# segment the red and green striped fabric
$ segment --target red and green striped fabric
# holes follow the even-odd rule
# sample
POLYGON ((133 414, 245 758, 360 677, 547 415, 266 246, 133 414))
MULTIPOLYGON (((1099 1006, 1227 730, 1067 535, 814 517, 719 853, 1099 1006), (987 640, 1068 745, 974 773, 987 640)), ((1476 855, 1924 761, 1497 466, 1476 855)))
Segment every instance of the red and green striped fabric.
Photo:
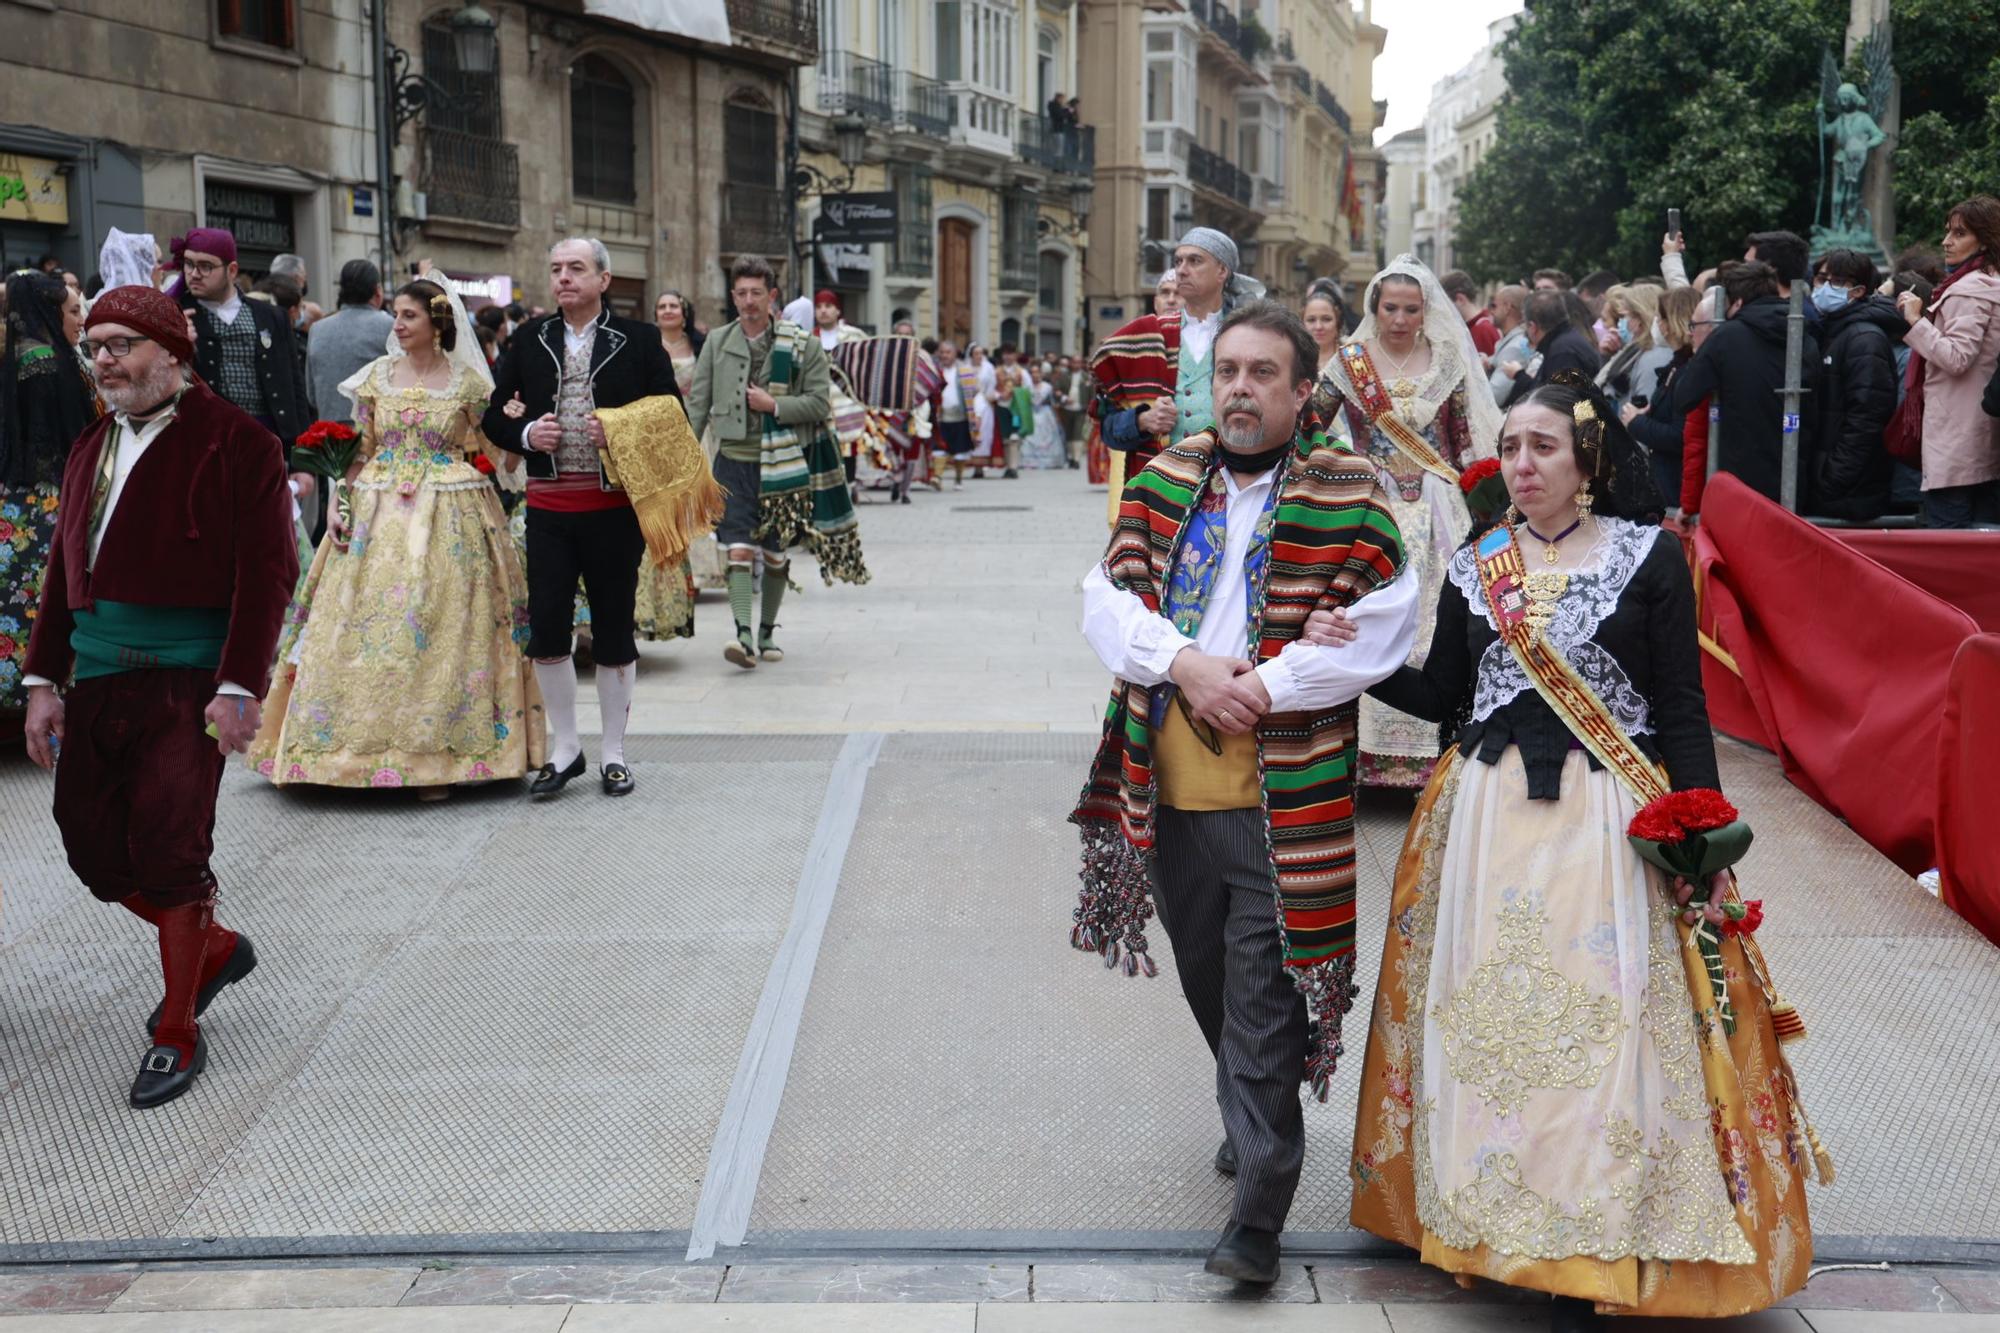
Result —
MULTIPOLYGON (((1273 870, 1286 938, 1286 959, 1319 1027, 1307 1075, 1322 1099, 1339 1053, 1339 1018, 1351 1004, 1355 919, 1353 764, 1357 711, 1353 703, 1322 711, 1272 714, 1258 728, 1258 744, 1273 870)), ((1301 438, 1278 481, 1270 564, 1258 625, 1256 658, 1268 661, 1299 637, 1313 609, 1347 605, 1396 576, 1403 564, 1402 539, 1374 469, 1341 441, 1316 430, 1301 438)), ((1073 819, 1084 833, 1083 887, 1071 942, 1133 972, 1154 972, 1143 931, 1152 914, 1147 863, 1154 849, 1155 786, 1148 728, 1151 688, 1115 681, 1102 740, 1073 819)), ((1156 612, 1195 497, 1216 467, 1213 432, 1203 432, 1164 451, 1126 486, 1105 564, 1108 577, 1156 612)))

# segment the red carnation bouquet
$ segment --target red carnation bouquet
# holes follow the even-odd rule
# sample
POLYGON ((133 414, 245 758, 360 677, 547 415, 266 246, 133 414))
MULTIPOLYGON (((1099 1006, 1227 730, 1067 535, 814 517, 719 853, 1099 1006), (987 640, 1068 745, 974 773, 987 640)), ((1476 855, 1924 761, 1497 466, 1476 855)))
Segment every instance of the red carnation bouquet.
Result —
POLYGON ((1466 467, 1460 474, 1458 480, 1459 487, 1466 496, 1468 507, 1476 519, 1483 523, 1490 520, 1504 509, 1509 501, 1498 459, 1482 459, 1466 467))
POLYGON ((1706 965, 1725 1034, 1734 1035, 1736 1019, 1728 996, 1720 946, 1723 934, 1751 934, 1763 923, 1762 901, 1715 901, 1708 884, 1711 876, 1740 862, 1753 841, 1753 832, 1736 809, 1719 791, 1703 788, 1669 793, 1652 801, 1637 812, 1628 827, 1628 840, 1643 859, 1695 887, 1688 905, 1694 939, 1706 965))
POLYGON ((321 420, 313 423, 295 439, 292 467, 296 471, 306 471, 332 481, 343 480, 359 449, 359 436, 351 426, 341 422, 321 420))

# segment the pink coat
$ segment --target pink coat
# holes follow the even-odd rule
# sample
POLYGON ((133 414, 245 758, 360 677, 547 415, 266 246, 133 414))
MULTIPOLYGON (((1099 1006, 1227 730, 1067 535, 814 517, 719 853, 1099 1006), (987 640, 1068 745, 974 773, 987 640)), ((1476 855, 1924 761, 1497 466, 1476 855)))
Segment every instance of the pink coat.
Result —
POLYGON ((1985 414, 1981 406, 1984 390, 2000 362, 2000 275, 1977 271, 1957 281, 1932 307, 1934 318, 1915 323, 1904 341, 1925 359, 1922 483, 1924 490, 1972 485, 2000 478, 2000 420, 1985 414))

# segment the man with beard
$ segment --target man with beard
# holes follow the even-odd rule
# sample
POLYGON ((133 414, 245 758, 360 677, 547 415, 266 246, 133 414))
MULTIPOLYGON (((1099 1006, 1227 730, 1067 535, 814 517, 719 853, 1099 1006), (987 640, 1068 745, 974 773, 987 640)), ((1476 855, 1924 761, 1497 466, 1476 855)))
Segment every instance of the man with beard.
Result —
POLYGON ((1418 613, 1414 579, 1401 578, 1402 541, 1374 468, 1341 439, 1297 425, 1316 382, 1318 351, 1299 317, 1273 301, 1252 300, 1223 319, 1211 351, 1217 424, 1172 443, 1126 486, 1108 556, 1084 578, 1083 633, 1115 682, 1101 745, 1073 820, 1083 831, 1084 886, 1072 943, 1152 975, 1143 930, 1157 903, 1188 1004, 1214 1056, 1216 1096, 1226 1133, 1214 1165, 1237 1180, 1231 1223, 1206 1261, 1208 1272, 1261 1284, 1277 1279, 1281 1232, 1301 1173, 1305 1135, 1297 1083, 1305 1075, 1324 1100, 1354 987, 1355 890, 1352 771, 1358 695, 1400 667, 1411 647, 1418 613), (1360 630, 1344 655, 1300 640, 1312 609, 1340 606, 1360 630))
POLYGON ((71 867, 98 900, 123 906, 156 930, 165 996, 147 1024, 152 1037, 129 1095, 134 1108, 154 1107, 185 1093, 205 1066, 208 1046, 196 1018, 224 987, 246 976, 257 962, 250 941, 214 921, 216 881, 209 865, 219 782, 227 754, 245 750, 258 729, 281 623, 298 571, 283 451, 269 431, 185 372, 196 357, 185 316, 172 299, 146 286, 107 290, 92 307, 83 344, 110 410, 79 438, 69 456, 59 517, 26 664, 28 752, 36 763, 55 772, 54 810, 71 867))

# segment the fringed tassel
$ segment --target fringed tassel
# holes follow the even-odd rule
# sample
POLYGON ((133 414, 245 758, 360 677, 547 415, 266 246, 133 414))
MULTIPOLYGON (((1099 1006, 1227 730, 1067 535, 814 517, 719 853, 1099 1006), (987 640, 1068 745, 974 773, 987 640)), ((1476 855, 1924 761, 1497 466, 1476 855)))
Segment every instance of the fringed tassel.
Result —
POLYGON ((1774 994, 1769 1007, 1776 1038, 1783 1044, 1803 1040, 1808 1034, 1801 1015, 1791 1003, 1774 994))
POLYGON ((1150 899, 1150 881, 1142 858, 1115 824, 1089 823, 1080 826, 1083 846, 1079 904, 1073 914, 1072 947, 1102 956, 1107 969, 1122 969, 1124 976, 1157 976, 1157 965, 1150 955, 1144 929, 1155 912, 1150 899))
POLYGON ((1342 1019, 1352 1008, 1359 989, 1354 983, 1355 957, 1351 952, 1292 971, 1294 983, 1306 1000, 1312 1027, 1304 1076, 1316 1101, 1326 1102, 1339 1059, 1345 1053, 1342 1041, 1342 1019))
POLYGON ((812 500, 809 492, 801 489, 762 497, 759 506, 760 523, 751 536, 758 544, 775 535, 781 548, 787 549, 805 542, 811 530, 812 500))
POLYGON ((858 527, 851 526, 835 533, 813 532, 809 539, 809 546, 820 568, 825 585, 831 586, 836 579, 857 585, 868 584, 871 576, 864 562, 858 527))
POLYGON ((633 500, 633 507, 654 565, 661 568, 678 563, 686 554, 697 536, 714 528, 723 516, 726 500, 724 488, 705 470, 700 479, 679 493, 664 491, 633 500))

